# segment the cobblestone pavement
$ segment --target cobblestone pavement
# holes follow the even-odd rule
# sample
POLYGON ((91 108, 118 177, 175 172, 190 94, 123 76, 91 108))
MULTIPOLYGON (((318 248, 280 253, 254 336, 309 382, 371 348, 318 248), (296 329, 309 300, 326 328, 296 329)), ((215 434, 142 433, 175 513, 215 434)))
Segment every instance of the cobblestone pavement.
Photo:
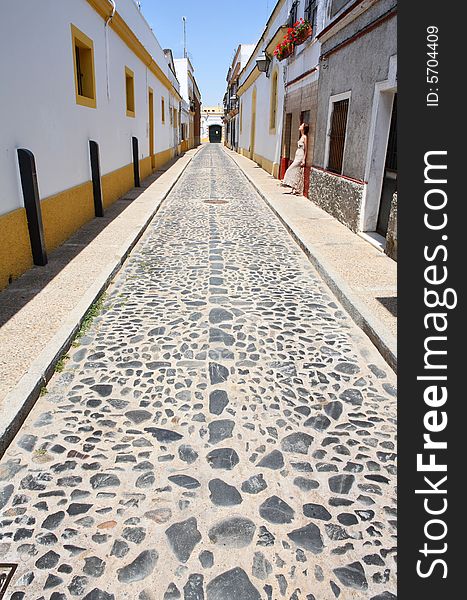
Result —
POLYGON ((0 562, 18 564, 5 597, 11 600, 113 600, 260 600, 395 599, 395 451, 395 378, 369 342, 336 303, 303 255, 220 146, 210 145, 199 152, 110 289, 103 310, 71 353, 63 372, 55 375, 0 464, 0 562))

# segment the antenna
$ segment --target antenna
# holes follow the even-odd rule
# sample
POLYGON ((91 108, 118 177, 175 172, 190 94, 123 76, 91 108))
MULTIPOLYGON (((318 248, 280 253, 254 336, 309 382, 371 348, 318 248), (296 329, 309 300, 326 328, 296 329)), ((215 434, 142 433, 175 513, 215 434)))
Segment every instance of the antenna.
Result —
POLYGON ((184 41, 184 58, 187 58, 187 46, 186 27, 186 22, 187 20, 185 16, 183 16, 182 19, 183 23, 184 41))

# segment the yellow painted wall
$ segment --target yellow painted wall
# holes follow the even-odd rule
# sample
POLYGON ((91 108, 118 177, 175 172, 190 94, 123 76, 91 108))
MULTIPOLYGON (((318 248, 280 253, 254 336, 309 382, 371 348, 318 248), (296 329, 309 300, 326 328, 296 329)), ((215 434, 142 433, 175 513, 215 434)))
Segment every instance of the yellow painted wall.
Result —
POLYGON ((116 200, 122 196, 134 186, 134 180, 133 165, 132 163, 117 170, 102 176, 102 188, 104 207, 106 208, 112 204, 116 200))
MULTIPOLYGON (((92 182, 89 181, 44 199, 41 202, 42 216, 46 249, 49 253, 63 243, 81 227, 94 218, 94 207, 92 182)), ((0 240, 0 290, 6 287, 12 279, 16 278, 33 266, 25 208, 21 208, 0 216, 0 240)), ((106 208, 134 187, 133 163, 102 176, 102 185, 103 201, 106 208)), ((155 170, 160 169, 174 157, 176 151, 172 148, 155 155, 155 170)), ((153 172, 150 156, 140 160, 140 174, 142 180, 153 172)))
POLYGON ((46 249, 49 253, 56 248, 72 235, 74 232, 94 217, 94 210, 92 186, 92 182, 87 182, 69 189, 41 201, 41 207, 46 249))
POLYGON ((0 289, 7 286, 10 278, 14 279, 33 266, 33 262, 29 238, 27 223, 26 212, 24 208, 20 208, 0 216, 0 289))
MULTIPOLYGON (((280 165, 269 160, 255 153, 253 158, 254 162, 266 171, 272 175, 276 178, 280 177, 279 176, 279 169, 280 165)), ((250 159, 250 151, 243 148, 239 148, 238 152, 243 156, 250 159)))
POLYGON ((150 175, 152 174, 151 159, 150 155, 149 156, 145 158, 140 160, 140 177, 142 180, 146 178, 150 175))

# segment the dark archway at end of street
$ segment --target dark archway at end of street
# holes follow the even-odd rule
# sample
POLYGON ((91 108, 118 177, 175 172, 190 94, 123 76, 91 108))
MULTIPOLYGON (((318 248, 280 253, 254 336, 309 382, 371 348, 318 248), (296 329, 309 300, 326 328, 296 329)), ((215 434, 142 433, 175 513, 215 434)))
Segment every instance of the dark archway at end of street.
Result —
POLYGON ((222 126, 220 125, 210 125, 209 128, 209 141, 212 143, 220 143, 222 139, 222 126))

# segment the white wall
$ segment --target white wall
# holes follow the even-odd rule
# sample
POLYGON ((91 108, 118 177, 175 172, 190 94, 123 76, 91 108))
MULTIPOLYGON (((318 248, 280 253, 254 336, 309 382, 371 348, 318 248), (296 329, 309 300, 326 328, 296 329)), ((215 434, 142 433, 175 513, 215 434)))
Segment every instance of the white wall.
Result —
POLYGON ((180 84, 180 93, 183 98, 186 102, 189 102, 189 87, 188 83, 189 79, 188 74, 188 60, 183 58, 181 59, 175 59, 174 61, 177 77, 180 84))
MULTIPOLYGON (((321 50, 321 44, 315 36, 323 29, 326 18, 327 6, 327 0, 318 0, 317 7, 317 15, 315 31, 313 35, 313 39, 311 43, 306 43, 295 48, 294 57, 289 62, 287 71, 287 80, 292 81, 306 72, 318 66, 321 50)), ((298 9, 298 18, 304 17, 305 6, 305 2, 300 2, 298 9)), ((308 80, 297 86, 309 84, 308 80)))
MULTIPOLYGON (((280 163, 281 139, 285 86, 284 77, 286 66, 286 61, 280 62, 273 58, 268 74, 262 73, 241 97, 243 118, 243 127, 239 139, 239 147, 248 151, 250 147, 251 129, 252 97, 255 87, 257 92, 256 111, 255 153, 274 163, 280 163), (277 68, 278 74, 278 96, 275 133, 270 132, 270 108, 271 88, 273 73, 277 68)), ((249 74, 255 69, 256 59, 262 52, 276 32, 279 27, 285 23, 289 13, 291 1, 285 2, 269 26, 239 77, 240 87, 247 79, 249 74)))
MULTIPOLYGON (((131 135, 139 139, 141 159, 149 155, 148 122, 148 85, 154 89, 155 129, 155 153, 165 150, 174 145, 174 132, 170 124, 169 105, 179 105, 160 82, 132 52, 113 30, 109 27, 109 58, 110 100, 107 95, 106 50, 104 21, 85 0, 32 2, 28 0, 16 0, 3 10, 0 22, 0 75, 1 85, 0 142, 0 215, 23 206, 17 163, 16 148, 30 148, 36 159, 40 196, 44 198, 90 180, 88 142, 90 138, 99 142, 102 175, 132 162, 131 135), (71 27, 71 23, 93 40, 96 84, 97 109, 76 105, 71 27), (133 70, 135 78, 135 118, 126 117, 125 66, 133 70), (161 95, 166 98, 166 125, 161 124, 161 95)), ((118 0, 118 10, 167 75, 176 82, 159 45, 132 0, 118 0)))

